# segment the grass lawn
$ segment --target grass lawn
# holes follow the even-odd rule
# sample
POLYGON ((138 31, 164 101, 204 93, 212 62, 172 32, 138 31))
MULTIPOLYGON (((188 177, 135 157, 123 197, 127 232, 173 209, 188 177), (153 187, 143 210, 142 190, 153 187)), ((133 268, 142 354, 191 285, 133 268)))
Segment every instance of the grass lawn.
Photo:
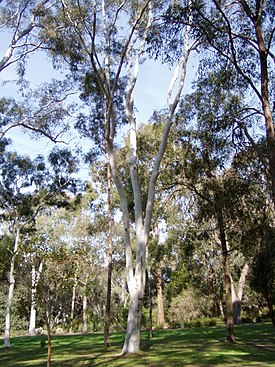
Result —
MULTIPOLYGON (((271 324, 255 324, 251 325, 242 325, 235 328, 236 343, 230 344, 225 341, 226 329, 221 327, 167 330, 155 331, 153 338, 149 340, 147 331, 142 333, 142 352, 137 355, 120 357, 119 354, 121 350, 125 334, 115 333, 111 335, 111 347, 106 350, 103 346, 103 334, 54 336, 52 340, 52 367, 66 366, 75 367, 83 366, 120 367, 146 366, 153 367, 175 367, 179 366, 198 367, 202 366, 259 367, 275 367, 275 330, 271 324)), ((41 348, 40 343, 43 337, 39 336, 31 337, 23 336, 11 338, 12 347, 8 349, 0 348, 0 367, 24 367, 28 366, 39 367, 46 367, 47 347, 41 348)), ((0 340, 3 346, 3 339, 0 340)))

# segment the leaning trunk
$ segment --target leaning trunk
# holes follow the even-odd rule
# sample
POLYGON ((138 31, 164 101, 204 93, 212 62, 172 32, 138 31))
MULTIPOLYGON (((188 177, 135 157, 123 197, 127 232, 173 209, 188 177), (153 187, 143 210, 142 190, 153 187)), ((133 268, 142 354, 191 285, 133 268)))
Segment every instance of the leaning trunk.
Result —
POLYGON ((18 227, 16 230, 16 234, 14 243, 14 247, 13 254, 11 260, 9 276, 9 289, 7 303, 5 321, 5 330, 4 343, 4 347, 9 347, 11 346, 10 341, 11 316, 11 312, 13 296, 15 281, 14 272, 15 262, 18 250, 19 242, 19 237, 20 231, 18 227))

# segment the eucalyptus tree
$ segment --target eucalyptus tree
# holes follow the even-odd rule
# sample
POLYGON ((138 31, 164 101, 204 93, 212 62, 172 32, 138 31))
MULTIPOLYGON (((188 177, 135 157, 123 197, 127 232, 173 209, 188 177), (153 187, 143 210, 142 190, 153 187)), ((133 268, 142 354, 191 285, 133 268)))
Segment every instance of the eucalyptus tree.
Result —
MULTIPOLYGON (((274 51, 275 37, 274 8, 272 0, 239 0, 234 2, 228 1, 219 2, 215 0, 209 1, 191 1, 190 5, 194 13, 192 20, 193 31, 200 34, 204 41, 204 50, 201 60, 201 70, 206 73, 209 68, 218 70, 233 68, 240 79, 237 81, 247 88, 242 97, 248 101, 247 115, 258 115, 258 131, 265 125, 266 145, 267 154, 260 154, 259 158, 266 167, 270 175, 271 187, 270 191, 275 206, 275 141, 272 102, 274 98, 274 72, 275 58, 274 51)), ((167 19, 173 22, 177 29, 189 22, 185 15, 188 5, 184 3, 178 3, 167 12, 167 19)), ((247 126, 244 119, 241 124, 245 130, 247 126)))
POLYGON ((0 24, 2 43, 5 48, 4 55, 0 56, 0 73, 6 69, 15 66, 19 75, 19 80, 10 80, 10 82, 16 83, 18 92, 21 92, 21 96, 13 97, 8 97, 6 88, 3 93, 4 97, 0 98, 0 138, 4 138, 11 129, 20 128, 24 132, 28 132, 36 137, 45 137, 49 139, 53 142, 62 142, 61 136, 65 134, 68 130, 73 110, 73 104, 65 102, 74 92, 71 87, 71 81, 65 80, 58 80, 46 81, 41 85, 37 89, 33 90, 30 81, 24 79, 28 61, 32 55, 46 48, 40 36, 45 16, 47 12, 55 3, 55 1, 49 0, 2 0, 0 6, 0 24), (68 84, 70 85, 69 91, 68 84))
MULTIPOLYGON (((22 96, 16 98, 8 97, 6 88, 3 93, 4 97, 0 98, 0 137, 2 138, 13 128, 18 127, 31 133, 36 133, 36 137, 41 136, 45 136, 54 142, 61 141, 60 135, 66 131, 69 125, 64 123, 65 118, 68 118, 71 112, 71 106, 64 107, 64 101, 68 96, 66 89, 65 83, 57 80, 53 81, 46 86, 40 85, 37 90, 31 92, 30 82, 24 79, 28 60, 31 55, 42 49, 43 43, 39 37, 42 26, 42 20, 45 15, 47 10, 53 5, 53 1, 49 0, 15 0, 17 1, 3 0, 0 5, 0 24, 2 43, 6 49, 3 56, 0 56, 0 73, 6 69, 15 66, 19 75, 19 81, 17 81, 18 92, 21 91, 22 96), (55 119, 58 123, 58 129, 50 126, 49 121, 55 119), (42 114, 44 118, 42 122, 42 114)), ((10 81, 15 83, 15 80, 10 81)))
MULTIPOLYGON (((241 223, 242 229, 255 225, 254 221, 260 220, 266 210, 266 183, 264 179, 262 188, 255 178, 257 172, 263 178, 261 165, 254 165, 258 171, 251 173, 251 177, 242 175, 238 168, 238 157, 247 154, 250 140, 246 140, 239 122, 246 118, 245 123, 252 128, 254 121, 251 116, 248 122, 246 112, 241 116, 240 111, 245 111, 245 106, 241 99, 242 87, 237 84, 238 77, 234 72, 224 69, 217 73, 211 71, 200 77, 197 83, 195 92, 186 98, 183 104, 182 116, 178 117, 178 139, 187 149, 184 156, 178 162, 179 170, 182 170, 179 180, 184 187, 188 187, 196 197, 198 221, 202 223, 208 222, 208 232, 213 234, 212 241, 219 243, 223 261, 224 279, 226 294, 227 326, 227 341, 234 341, 233 326, 232 291, 232 271, 230 267, 230 257, 235 246, 241 252, 241 223), (190 120, 190 127, 185 125, 190 120), (258 207, 260 200, 262 208, 258 207), (183 120, 184 126, 179 122, 183 120)), ((180 155, 180 146, 176 150, 180 155)), ((250 164, 246 160, 247 168, 250 164)))
POLYGON ((185 31, 185 40, 168 93, 168 110, 162 137, 159 143, 159 149, 150 170, 151 177, 147 193, 146 207, 143 211, 137 159, 137 147, 136 120, 134 114, 134 91, 138 78, 138 68, 145 51, 148 36, 160 7, 148 0, 141 3, 134 3, 127 1, 117 3, 97 2, 91 4, 84 1, 62 1, 60 8, 56 8, 47 18, 48 32, 46 32, 46 46, 52 49, 52 53, 56 59, 67 62, 76 77, 76 81, 80 81, 88 89, 90 99, 89 104, 94 117, 90 125, 88 120, 82 117, 81 121, 85 130, 99 145, 104 146, 111 169, 113 179, 120 197, 120 206, 123 218, 127 281, 130 298, 126 337, 122 353, 136 353, 140 347, 140 336, 141 314, 145 283, 145 261, 148 238, 150 230, 156 183, 160 165, 166 146, 168 136, 184 83, 188 58, 197 41, 189 37, 189 26, 185 31), (129 163, 132 189, 134 194, 135 221, 134 230, 136 256, 134 258, 130 218, 126 193, 122 178, 116 151, 116 140, 121 122, 126 120, 130 131, 129 163), (127 84, 122 94, 121 88, 124 78, 127 84), (100 109, 95 110, 98 105, 100 109))
POLYGON ((1 212, 1 220, 11 234, 13 241, 12 255, 10 264, 9 277, 9 292, 7 301, 5 334, 4 343, 5 347, 10 347, 10 319, 15 279, 14 273, 15 269, 15 263, 20 245, 23 232, 33 227, 35 219, 40 211, 47 206, 53 206, 64 205, 66 202, 66 196, 65 191, 69 189, 75 190, 76 186, 70 178, 70 174, 76 170, 74 164, 72 154, 68 151, 55 151, 50 154, 49 159, 52 165, 52 169, 48 168, 45 163, 43 157, 39 156, 33 161, 30 158, 21 156, 16 153, 7 151, 3 153, 0 166, 1 172, 0 194, 1 212))
POLYGON ((68 78, 64 80, 59 80, 53 79, 44 83, 33 89, 29 88, 24 91, 24 97, 16 99, 12 97, 4 97, 0 99, 0 138, 3 139, 13 129, 19 129, 24 133, 28 133, 33 138, 37 139, 44 137, 55 143, 68 143, 73 138, 70 129, 74 117, 75 103, 69 99, 76 93, 71 87, 72 81, 68 78))
POLYGON ((24 63, 28 55, 39 49, 43 43, 38 37, 41 27, 41 20, 45 14, 46 10, 51 7, 53 2, 50 0, 17 0, 13 1, 9 0, 3 0, 0 5, 0 28, 7 33, 5 33, 6 39, 4 39, 3 44, 7 46, 4 55, 0 56, 0 72, 11 65, 16 64, 19 72, 24 72, 24 63))

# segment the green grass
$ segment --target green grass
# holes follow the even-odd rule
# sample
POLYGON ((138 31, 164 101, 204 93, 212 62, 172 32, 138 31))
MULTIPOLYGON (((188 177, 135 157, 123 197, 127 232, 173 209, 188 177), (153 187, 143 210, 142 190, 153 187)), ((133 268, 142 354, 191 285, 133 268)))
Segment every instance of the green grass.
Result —
MULTIPOLYGON (((155 367, 175 367, 179 366, 198 367, 203 366, 252 367, 275 367, 275 331, 271 324, 255 324, 235 327, 236 343, 232 344, 225 342, 226 331, 224 327, 165 330, 155 331, 153 339, 148 339, 148 332, 142 332, 142 351, 137 355, 119 357, 125 334, 117 333, 111 335, 111 347, 106 350, 103 346, 103 334, 54 336, 52 342, 52 367, 77 367, 82 366, 119 367, 140 367, 144 366, 155 367)), ((12 347, 8 349, 0 348, 0 367, 46 367, 47 348, 41 348, 40 343, 43 337, 39 336, 31 337, 23 336, 11 338, 12 347)))

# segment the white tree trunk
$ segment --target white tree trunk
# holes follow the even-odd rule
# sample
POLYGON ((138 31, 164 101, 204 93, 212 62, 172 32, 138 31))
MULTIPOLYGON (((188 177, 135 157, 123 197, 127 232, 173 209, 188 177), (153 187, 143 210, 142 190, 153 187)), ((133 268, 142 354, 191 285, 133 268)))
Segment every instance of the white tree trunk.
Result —
MULTIPOLYGON (((188 34, 190 29, 187 25, 184 53, 176 68, 168 93, 168 115, 157 155, 155 158, 149 186, 145 213, 142 208, 142 194, 138 175, 137 146, 137 138, 136 123, 133 111, 134 104, 133 99, 133 92, 137 82, 140 59, 144 52, 147 40, 147 36, 153 23, 152 1, 148 0, 138 6, 135 19, 130 20, 132 25, 128 34, 125 38, 125 42, 115 75, 114 85, 110 85, 109 75, 110 61, 110 38, 118 18, 119 13, 123 8, 125 1, 120 4, 113 19, 106 19, 107 15, 105 11, 105 1, 101 0, 101 10, 103 18, 103 31, 105 42, 105 48, 104 67, 102 67, 95 45, 95 39, 93 44, 91 62, 100 87, 106 99, 106 121, 104 125, 106 145, 106 151, 111 169, 113 179, 119 195, 124 229, 124 241, 126 265, 126 276, 130 299, 126 336, 122 354, 129 353, 137 353, 140 349, 140 334, 142 307, 145 285, 146 261, 146 250, 150 230, 155 194, 155 189, 161 163, 167 144, 168 135, 172 125, 174 114, 179 102, 184 83, 188 58, 191 50, 195 44, 189 48, 188 34), (130 150, 129 159, 131 182, 134 197, 135 223, 131 228, 126 191, 118 169, 119 165, 117 159, 114 146, 117 124, 114 103, 116 87, 125 62, 127 62, 128 87, 126 91, 126 103, 125 110, 130 126, 130 150), (141 36, 136 27, 147 18, 147 24, 141 36), (132 246, 131 233, 132 228, 134 232, 136 253, 134 257, 132 246)), ((95 0, 94 5, 94 12, 93 33, 97 30, 97 4, 95 0)))
POLYGON ((75 274, 73 287, 72 291, 71 306, 70 323, 71 323, 70 326, 70 333, 72 333, 73 329, 72 325, 74 317, 75 304, 76 294, 77 278, 77 277, 75 274))
POLYGON ((126 335, 122 352, 122 354, 129 353, 137 353, 140 349, 140 334, 141 324, 142 310, 143 298, 139 298, 140 291, 135 287, 130 293, 130 298, 128 314, 127 325, 126 335))
POLYGON ((88 330, 87 312, 87 297, 85 293, 83 296, 83 328, 82 332, 83 334, 87 334, 88 330))
POLYGON ((35 335, 36 333, 36 300, 37 284, 39 280, 42 270, 43 266, 43 262, 41 261, 40 263, 37 271, 36 272, 34 263, 32 266, 31 277, 31 284, 32 282, 31 291, 31 305, 30 312, 29 329, 28 334, 31 335, 35 335))
POLYGON ((241 304, 243 296, 244 287, 245 287, 246 280, 249 270, 249 265, 245 264, 242 270, 239 280, 237 289, 235 289, 234 285, 233 280, 231 280, 232 288, 232 294, 233 314, 233 320, 234 324, 239 325, 241 322, 241 304))
POLYGON ((88 279, 88 275, 86 273, 86 279, 85 279, 83 295, 82 303, 83 307, 82 311, 83 327, 82 332, 83 334, 87 334, 88 330, 88 325, 87 310, 88 300, 87 296, 86 291, 88 279))
MULTIPOLYGON (((172 124, 175 111, 179 102, 184 83, 190 50, 188 42, 188 37, 189 29, 187 29, 186 36, 185 52, 175 69, 174 75, 168 91, 168 105, 169 111, 167 120, 164 129, 157 156, 155 158, 148 191, 148 196, 145 213, 143 213, 141 191, 138 175, 137 162, 137 139, 136 122, 133 113, 133 91, 136 84, 138 73, 139 58, 142 53, 146 38, 146 31, 149 30, 152 23, 152 19, 149 15, 147 26, 142 43, 136 58, 135 62, 130 61, 129 64, 132 68, 132 74, 126 95, 126 112, 130 125, 130 159, 129 157, 131 181, 134 195, 135 215, 136 259, 135 257, 135 271, 133 268, 133 257, 131 245, 131 239, 129 231, 129 213, 128 213, 126 196, 117 172, 114 154, 109 155, 113 175, 120 197, 121 208, 123 214, 125 234, 124 238, 126 259, 126 269, 127 281, 130 297, 126 335, 124 345, 122 350, 122 354, 139 352, 140 348, 140 331, 141 327, 142 307, 145 287, 146 267, 146 251, 151 224, 152 215, 155 196, 155 189, 161 162, 166 148, 168 137, 172 124), (177 80, 178 81, 177 90, 174 91, 177 80), (175 95, 172 97, 173 90, 175 95)), ((131 70, 129 66, 127 74, 131 77, 131 70)))
POLYGON ((15 262, 18 250, 19 244, 20 229, 18 227, 16 230, 16 237, 15 235, 13 254, 11 260, 9 276, 9 289, 7 302, 5 320, 5 328, 4 343, 4 347, 8 348, 11 346, 10 339, 11 317, 11 310, 12 306, 13 294, 15 282, 14 272, 15 262))

